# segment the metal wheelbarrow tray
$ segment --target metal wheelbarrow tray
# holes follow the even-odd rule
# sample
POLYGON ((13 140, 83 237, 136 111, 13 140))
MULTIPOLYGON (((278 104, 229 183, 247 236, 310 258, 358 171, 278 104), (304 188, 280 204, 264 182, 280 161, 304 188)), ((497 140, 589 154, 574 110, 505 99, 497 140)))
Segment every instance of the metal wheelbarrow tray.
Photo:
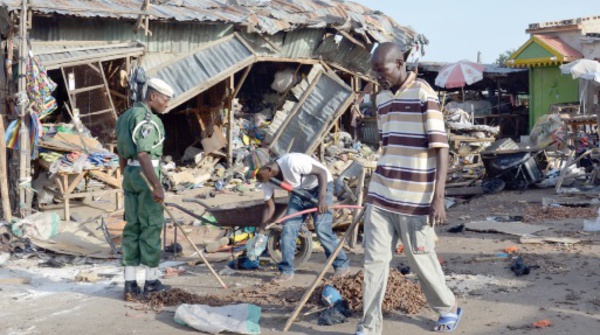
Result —
MULTIPOLYGON (((200 200, 196 199, 183 199, 183 202, 191 202, 196 203, 205 208, 207 212, 214 216, 217 222, 212 222, 202 216, 205 213, 197 214, 188 209, 176 204, 168 203, 165 205, 176 208, 189 215, 204 222, 221 227, 240 227, 259 226, 262 220, 263 210, 265 205, 264 200, 261 199, 230 203, 217 206, 211 206, 200 200)), ((296 267, 308 261, 312 253, 313 246, 312 239, 312 235, 305 225, 303 225, 298 235, 294 261, 296 267)), ((281 262, 282 258, 280 242, 281 236, 283 231, 281 226, 274 226, 269 229, 269 240, 267 245, 267 249, 271 258, 277 263, 281 262)), ((278 219, 286 212, 289 198, 288 196, 274 198, 275 206, 274 220, 278 219)))
MULTIPOLYGON (((257 226, 261 223, 265 202, 261 199, 236 202, 215 206, 211 206, 200 200, 196 199, 183 199, 183 202, 190 202, 198 204, 205 208, 205 210, 215 218, 217 222, 212 222, 207 219, 201 214, 197 214, 188 209, 176 204, 168 203, 165 205, 176 208, 191 216, 204 222, 224 227, 242 227, 257 226)), ((277 219, 286 212, 289 197, 279 197, 275 199, 275 209, 274 218, 277 219)))

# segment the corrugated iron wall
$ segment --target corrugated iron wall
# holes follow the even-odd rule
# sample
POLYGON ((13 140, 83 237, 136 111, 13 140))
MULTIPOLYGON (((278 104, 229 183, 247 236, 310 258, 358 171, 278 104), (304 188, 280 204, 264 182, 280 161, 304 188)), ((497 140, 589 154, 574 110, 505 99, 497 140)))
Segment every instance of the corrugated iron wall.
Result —
POLYGON ((145 44, 149 53, 183 53, 192 51, 206 44, 233 33, 233 24, 208 24, 196 22, 163 22, 151 21, 150 30, 153 35, 146 37, 141 30, 137 35, 133 30, 135 21, 93 18, 84 20, 80 18, 64 16, 57 18, 51 18, 34 16, 33 25, 30 36, 33 41, 54 41, 58 42, 71 41, 110 41, 114 42, 125 41, 139 41, 145 44))

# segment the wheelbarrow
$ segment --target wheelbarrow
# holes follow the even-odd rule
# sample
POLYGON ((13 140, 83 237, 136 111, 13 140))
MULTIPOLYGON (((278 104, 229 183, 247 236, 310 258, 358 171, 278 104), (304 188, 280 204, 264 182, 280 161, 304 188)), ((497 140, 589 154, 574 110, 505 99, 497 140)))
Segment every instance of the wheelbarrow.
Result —
MULTIPOLYGON (((198 199, 193 199, 185 198, 183 202, 199 204, 201 206, 216 219, 216 223, 207 219, 201 214, 197 214, 186 208, 177 204, 171 203, 165 203, 165 205, 175 208, 203 222, 222 227, 232 228, 257 227, 262 222, 263 210, 265 205, 263 200, 251 200, 215 206, 211 206, 198 199)), ((296 267, 303 264, 311 257, 313 247, 312 234, 304 224, 297 238, 297 244, 294 263, 296 267)), ((267 245, 267 250, 271 258, 277 263, 281 262, 282 258, 280 242, 283 229, 281 225, 271 225, 269 229, 269 237, 267 245)), ((287 211, 288 197, 279 197, 275 199, 275 208, 274 219, 279 219, 287 211)))

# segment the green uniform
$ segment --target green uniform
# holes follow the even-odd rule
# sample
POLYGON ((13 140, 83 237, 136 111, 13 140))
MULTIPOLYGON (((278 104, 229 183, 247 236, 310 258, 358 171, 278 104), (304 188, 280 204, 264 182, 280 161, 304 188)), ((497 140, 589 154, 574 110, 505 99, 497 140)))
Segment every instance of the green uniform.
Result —
POLYGON ((151 267, 157 267, 159 263, 161 244, 160 233, 165 220, 162 206, 154 201, 150 189, 140 175, 142 171, 137 160, 137 153, 146 152, 152 157, 155 172, 160 179, 160 173, 157 162, 162 155, 164 136, 164 127, 162 121, 143 103, 139 102, 119 117, 116 128, 118 154, 129 161, 124 173, 122 185, 125 197, 125 217, 126 225, 123 232, 122 244, 123 256, 123 265, 128 266, 137 266, 141 264, 151 267))

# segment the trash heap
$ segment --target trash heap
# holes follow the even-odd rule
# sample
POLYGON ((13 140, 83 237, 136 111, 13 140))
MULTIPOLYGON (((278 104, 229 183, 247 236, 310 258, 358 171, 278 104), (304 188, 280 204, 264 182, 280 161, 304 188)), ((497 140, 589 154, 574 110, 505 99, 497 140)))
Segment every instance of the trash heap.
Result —
POLYGON ((40 144, 40 164, 48 169, 52 175, 58 172, 75 173, 79 173, 83 170, 87 169, 102 168, 117 168, 119 165, 119 159, 117 155, 104 148, 101 143, 92 137, 88 130, 77 129, 77 125, 72 124, 65 124, 53 125, 45 128, 45 133, 40 144))
MULTIPOLYGON (((385 296, 382 307, 385 312, 400 311, 407 314, 417 314, 426 304, 426 299, 419 286, 405 277, 401 272, 396 269, 391 269, 389 274, 385 296)), ((357 274, 343 277, 334 277, 332 281, 328 283, 339 291, 342 297, 348 301, 350 310, 361 313, 363 309, 362 301, 363 293, 364 274, 360 270, 357 274)), ((322 290, 316 290, 312 297, 314 299, 319 299, 322 295, 322 290)))

